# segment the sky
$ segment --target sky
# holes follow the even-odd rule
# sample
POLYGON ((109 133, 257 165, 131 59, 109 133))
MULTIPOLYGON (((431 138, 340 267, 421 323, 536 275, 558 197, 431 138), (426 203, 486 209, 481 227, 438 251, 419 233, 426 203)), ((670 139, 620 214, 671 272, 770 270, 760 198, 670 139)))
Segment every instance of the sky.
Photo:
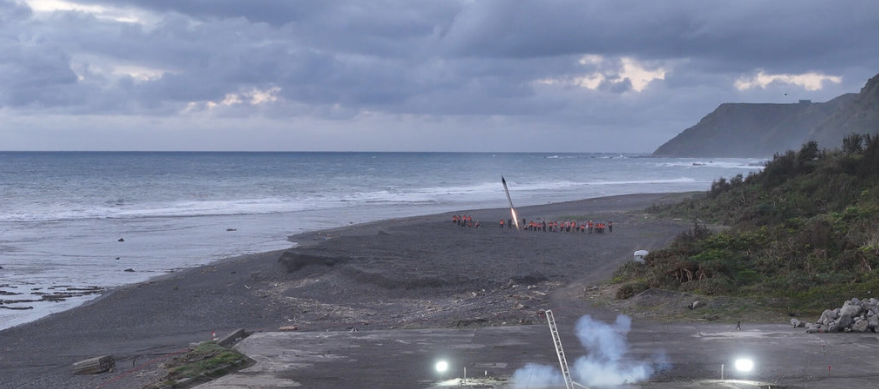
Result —
POLYGON ((879 0, 791 0, 753 1, 671 0, 659 1, 607 0, 0 0, 0 150, 324 151, 598 152, 649 153, 726 102, 792 103, 802 99, 823 102, 845 93, 857 93, 879 70, 879 0))

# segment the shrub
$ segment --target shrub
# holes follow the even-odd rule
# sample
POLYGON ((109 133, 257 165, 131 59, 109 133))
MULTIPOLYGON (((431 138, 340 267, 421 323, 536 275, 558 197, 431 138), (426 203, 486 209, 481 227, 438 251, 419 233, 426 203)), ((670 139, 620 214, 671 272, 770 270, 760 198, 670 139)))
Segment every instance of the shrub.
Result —
POLYGON ((622 285, 617 291, 615 297, 618 299, 627 299, 632 297, 650 288, 648 286, 646 283, 639 281, 634 281, 622 285))
POLYGON ((665 248, 651 252, 645 265, 635 266, 628 264, 617 269, 614 281, 623 283, 618 296, 630 297, 648 287, 683 290, 709 294, 739 293, 776 295, 797 298, 816 298, 816 289, 834 296, 818 296, 822 300, 863 289, 869 291, 864 285, 879 285, 879 228, 879 135, 847 135, 841 150, 819 150, 815 142, 805 143, 798 152, 790 151, 776 154, 760 173, 715 180, 704 196, 690 198, 677 204, 652 207, 662 215, 725 223, 733 228, 714 234, 702 223, 694 223, 691 229, 680 234, 665 248))

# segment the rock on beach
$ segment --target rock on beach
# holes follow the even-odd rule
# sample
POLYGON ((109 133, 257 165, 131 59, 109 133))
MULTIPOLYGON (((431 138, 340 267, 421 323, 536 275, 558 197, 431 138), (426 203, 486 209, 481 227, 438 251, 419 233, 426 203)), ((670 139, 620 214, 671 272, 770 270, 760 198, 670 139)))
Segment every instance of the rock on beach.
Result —
MULTIPOLYGON (((879 300, 872 298, 868 300, 862 300, 855 298, 844 302, 840 308, 824 310, 816 322, 808 324, 806 333, 827 332, 875 332, 879 326, 879 300)), ((801 327, 794 322, 800 322, 793 318, 790 323, 795 327, 801 327)))

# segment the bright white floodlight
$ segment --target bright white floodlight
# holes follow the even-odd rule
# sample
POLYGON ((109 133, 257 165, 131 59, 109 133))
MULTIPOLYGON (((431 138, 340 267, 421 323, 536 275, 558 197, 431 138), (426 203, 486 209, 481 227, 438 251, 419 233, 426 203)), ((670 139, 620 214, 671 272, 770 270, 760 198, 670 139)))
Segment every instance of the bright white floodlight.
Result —
POLYGON ((447 362, 445 361, 440 361, 438 362, 437 362, 435 367, 438 373, 443 373, 447 371, 449 366, 447 362))
POLYGON ((754 365, 753 361, 750 359, 740 358, 735 361, 735 367, 738 371, 743 372, 749 372, 753 369, 754 365))

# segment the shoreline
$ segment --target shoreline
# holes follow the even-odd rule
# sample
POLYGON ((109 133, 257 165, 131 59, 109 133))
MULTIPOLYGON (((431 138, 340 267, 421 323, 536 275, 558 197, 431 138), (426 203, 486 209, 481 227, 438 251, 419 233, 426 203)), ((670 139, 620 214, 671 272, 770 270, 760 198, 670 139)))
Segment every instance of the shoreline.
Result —
MULTIPOLYGON (((497 220, 507 215, 507 208, 464 210, 378 221, 292 235, 287 240, 299 244, 289 249, 221 259, 202 266, 160 275, 141 283, 116 288, 76 308, 0 331, 0 386, 26 388, 56 387, 95 388, 108 376, 72 376, 69 367, 72 362, 110 353, 124 369, 200 341, 241 327, 251 331, 276 331, 280 326, 295 325, 303 331, 454 327, 520 324, 532 323, 538 310, 571 303, 589 305, 578 301, 584 285, 607 279, 618 264, 628 259, 636 249, 661 247, 683 229, 681 223, 641 218, 631 214, 658 201, 674 201, 693 192, 610 196, 517 208, 520 217, 531 219, 581 215, 614 220, 616 231, 602 236, 572 233, 515 232, 498 229, 497 220), (486 221, 480 229, 452 226, 451 215, 465 213, 486 221), (285 255, 301 266, 291 271, 290 261, 278 260, 285 255)), ((127 378, 105 387, 131 387, 151 379, 148 374, 127 378)))

